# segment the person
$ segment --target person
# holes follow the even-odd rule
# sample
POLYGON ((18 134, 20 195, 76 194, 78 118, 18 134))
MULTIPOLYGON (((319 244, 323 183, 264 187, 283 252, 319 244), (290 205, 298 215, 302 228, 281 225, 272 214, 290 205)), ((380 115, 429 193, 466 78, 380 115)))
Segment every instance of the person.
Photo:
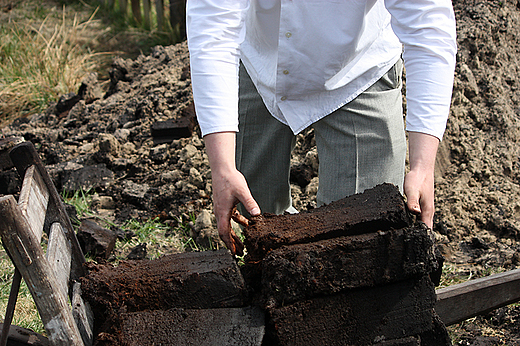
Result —
POLYGON ((254 216, 264 212, 280 213, 291 208, 289 176, 291 151, 297 134, 310 126, 314 128, 319 160, 318 206, 385 182, 397 184, 406 196, 408 208, 431 228, 434 214, 434 165, 437 148, 445 130, 451 98, 456 52, 455 18, 450 0, 187 0, 187 32, 194 99, 198 121, 203 136, 212 173, 214 211, 220 236, 232 253, 242 253, 243 245, 229 225, 233 209, 240 202, 245 213, 254 216), (402 57, 406 71, 406 129, 408 136, 409 171, 405 176, 406 144, 401 93, 402 57))

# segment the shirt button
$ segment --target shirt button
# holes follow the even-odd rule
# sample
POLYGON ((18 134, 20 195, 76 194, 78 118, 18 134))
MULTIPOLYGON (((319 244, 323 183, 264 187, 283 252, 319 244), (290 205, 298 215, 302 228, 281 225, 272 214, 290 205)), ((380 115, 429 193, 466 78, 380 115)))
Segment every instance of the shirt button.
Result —
POLYGON ((282 96, 281 99, 281 101, 284 101, 288 98, 286 96, 282 96))
POLYGON ((283 70, 283 74, 288 75, 289 73, 289 71, 287 70, 283 70))
POLYGON ((292 33, 290 32, 288 32, 284 35, 288 38, 290 38, 292 35, 292 33))

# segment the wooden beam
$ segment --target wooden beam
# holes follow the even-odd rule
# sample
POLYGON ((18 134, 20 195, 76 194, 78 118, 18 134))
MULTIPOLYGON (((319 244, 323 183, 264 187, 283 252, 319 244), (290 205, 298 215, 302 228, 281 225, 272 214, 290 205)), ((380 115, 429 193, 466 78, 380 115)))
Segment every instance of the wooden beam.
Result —
POLYGON ((55 275, 44 255, 40 242, 36 242, 28 224, 21 212, 13 195, 0 197, 0 234, 3 244, 16 267, 21 273, 29 289, 36 304, 43 323, 52 345, 61 346, 83 346, 82 340, 74 320, 67 296, 57 287, 55 275))
POLYGON ((72 252, 69 244, 63 231, 63 229, 59 223, 54 223, 51 227, 48 243, 48 246, 46 256, 50 266, 55 274, 57 280, 57 284, 60 288, 65 296, 67 296, 68 292, 72 252))
POLYGON ((438 300, 435 309, 438 314, 445 325, 449 325, 458 323, 472 317, 483 314, 515 302, 520 301, 520 269, 517 269, 473 280, 439 289, 436 291, 438 300))
POLYGON ((89 304, 82 299, 81 294, 81 285, 79 282, 75 282, 73 286, 73 291, 71 304, 73 309, 72 311, 74 319, 84 342, 85 346, 91 346, 93 342, 94 335, 93 337, 94 316, 89 304))
POLYGON ((46 186, 50 196, 45 223, 49 228, 54 222, 58 222, 62 225, 63 229, 72 248, 72 258, 71 279, 75 280, 84 275, 86 271, 83 265, 85 259, 82 251, 77 239, 72 225, 68 215, 64 207, 61 197, 58 193, 48 173, 40 159, 34 145, 30 142, 23 142, 12 148, 9 155, 18 172, 21 177, 25 177, 25 172, 30 166, 34 165, 46 186))
POLYGON ((23 214, 26 218, 36 240, 40 241, 43 233, 43 229, 47 210, 48 202, 50 197, 49 192, 43 180, 43 179, 34 165, 25 170, 25 176, 24 176, 18 204, 23 214))

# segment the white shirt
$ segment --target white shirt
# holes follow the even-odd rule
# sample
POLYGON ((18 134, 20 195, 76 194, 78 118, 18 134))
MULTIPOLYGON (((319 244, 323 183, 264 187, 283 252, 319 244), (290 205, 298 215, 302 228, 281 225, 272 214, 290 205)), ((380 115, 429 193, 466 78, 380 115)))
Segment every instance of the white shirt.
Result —
POLYGON ((455 20, 451 0, 216 0, 187 0, 187 23, 193 91, 197 115, 202 134, 226 131, 238 131, 238 66, 241 59, 271 114, 285 124, 296 134, 311 124, 346 104, 377 81, 403 54, 407 79, 407 130, 426 133, 442 139, 448 116, 453 82, 456 48, 455 20))

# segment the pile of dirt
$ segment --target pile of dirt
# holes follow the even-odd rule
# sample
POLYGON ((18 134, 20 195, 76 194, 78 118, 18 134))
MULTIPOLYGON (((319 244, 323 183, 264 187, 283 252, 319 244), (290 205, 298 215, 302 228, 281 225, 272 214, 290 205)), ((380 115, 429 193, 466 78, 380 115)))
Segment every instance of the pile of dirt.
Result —
MULTIPOLYGON (((21 136, 35 143, 59 190, 89 188, 97 193, 98 213, 120 224, 131 217, 148 219, 158 216, 173 227, 190 214, 198 216, 212 210, 210 171, 202 140, 196 131, 190 137, 173 140, 169 143, 155 144, 151 129, 154 123, 180 117, 188 111, 192 102, 188 54, 186 42, 170 47, 157 46, 150 55, 131 60, 116 59, 110 72, 111 79, 107 93, 102 93, 94 75, 85 84, 79 96, 67 95, 43 113, 19 119, 1 131, 2 136, 21 136)), ((462 278, 482 276, 497 271, 517 268, 520 261, 520 110, 520 1, 485 1, 453 0, 457 21, 458 53, 452 107, 447 129, 437 160, 435 234, 441 250, 446 258, 446 277, 462 278)), ((520 317, 519 307, 508 307, 451 328, 453 340, 460 345, 509 345, 519 343, 517 321, 520 317)), ((318 180, 317 175, 318 160, 312 130, 308 130, 298 136, 292 162, 293 199, 297 210, 313 209, 318 180)), ((0 194, 16 193, 15 174, 5 173, 0 174, 0 194)), ((205 241, 218 238, 210 219, 205 241)))

